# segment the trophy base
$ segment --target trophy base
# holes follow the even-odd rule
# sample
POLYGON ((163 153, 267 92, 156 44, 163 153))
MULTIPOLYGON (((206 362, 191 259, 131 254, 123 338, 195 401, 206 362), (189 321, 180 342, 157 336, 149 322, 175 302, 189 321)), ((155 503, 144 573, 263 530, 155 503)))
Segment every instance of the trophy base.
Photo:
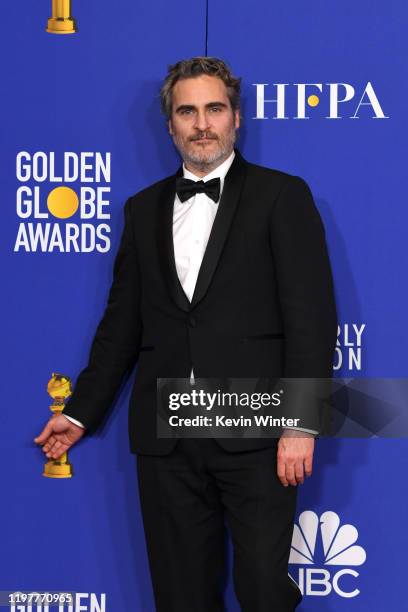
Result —
POLYGON ((73 476, 72 466, 70 463, 66 463, 62 464, 57 461, 48 461, 44 467, 43 476, 53 478, 69 478, 73 476))
POLYGON ((70 18, 49 18, 47 26, 46 31, 50 33, 59 34, 71 34, 77 31, 76 23, 74 19, 70 18))

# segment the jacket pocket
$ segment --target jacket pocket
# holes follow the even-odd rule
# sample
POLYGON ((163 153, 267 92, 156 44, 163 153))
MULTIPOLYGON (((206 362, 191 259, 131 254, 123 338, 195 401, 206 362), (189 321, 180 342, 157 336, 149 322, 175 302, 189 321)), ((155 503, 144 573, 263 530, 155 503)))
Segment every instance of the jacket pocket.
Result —
POLYGON ((145 351, 150 351, 155 349, 155 347, 151 345, 146 345, 141 347, 140 348, 139 350, 140 352, 145 351))

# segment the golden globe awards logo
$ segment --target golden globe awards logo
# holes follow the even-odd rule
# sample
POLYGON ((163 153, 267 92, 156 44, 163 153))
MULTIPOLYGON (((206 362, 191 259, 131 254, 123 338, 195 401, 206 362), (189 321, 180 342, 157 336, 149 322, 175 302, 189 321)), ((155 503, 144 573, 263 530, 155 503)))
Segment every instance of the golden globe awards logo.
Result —
POLYGON ((79 253, 108 252, 111 245, 109 220, 111 169, 111 154, 98 152, 66 152, 62 154, 20 151, 16 157, 16 177, 19 184, 16 193, 16 212, 19 222, 14 248, 15 252, 79 253))

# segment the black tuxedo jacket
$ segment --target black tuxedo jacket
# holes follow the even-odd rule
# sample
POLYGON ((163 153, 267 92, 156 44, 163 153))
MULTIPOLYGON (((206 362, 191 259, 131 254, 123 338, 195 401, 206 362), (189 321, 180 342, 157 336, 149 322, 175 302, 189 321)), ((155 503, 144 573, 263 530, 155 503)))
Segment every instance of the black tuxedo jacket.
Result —
MULTIPOLYGON (((299 177, 249 163, 235 150, 236 156, 226 176, 222 196, 199 273, 191 304, 184 293, 176 272, 172 234, 172 221, 176 176, 182 175, 182 169, 129 198, 125 205, 125 224, 114 266, 113 280, 104 314, 97 328, 90 352, 89 362, 78 377, 74 392, 64 412, 81 421, 91 433, 95 430, 108 412, 124 377, 138 363, 129 406, 129 435, 131 452, 160 455, 169 453, 177 441, 156 437, 156 378, 189 378, 192 366, 196 377, 331 377, 337 325, 331 270, 325 240, 324 228, 307 184, 299 177)), ((272 439, 223 439, 217 441, 230 452, 270 446, 272 439)), ((301 423, 316 430, 316 422, 301 423)))

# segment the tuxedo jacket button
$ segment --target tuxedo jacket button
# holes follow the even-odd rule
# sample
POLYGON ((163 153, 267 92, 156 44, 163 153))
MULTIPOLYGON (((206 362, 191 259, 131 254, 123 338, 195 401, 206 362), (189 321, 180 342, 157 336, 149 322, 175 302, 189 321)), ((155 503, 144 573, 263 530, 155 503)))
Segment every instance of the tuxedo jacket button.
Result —
POLYGON ((190 315, 189 314, 188 321, 188 325, 191 327, 195 327, 196 325, 196 320, 194 316, 190 315))

